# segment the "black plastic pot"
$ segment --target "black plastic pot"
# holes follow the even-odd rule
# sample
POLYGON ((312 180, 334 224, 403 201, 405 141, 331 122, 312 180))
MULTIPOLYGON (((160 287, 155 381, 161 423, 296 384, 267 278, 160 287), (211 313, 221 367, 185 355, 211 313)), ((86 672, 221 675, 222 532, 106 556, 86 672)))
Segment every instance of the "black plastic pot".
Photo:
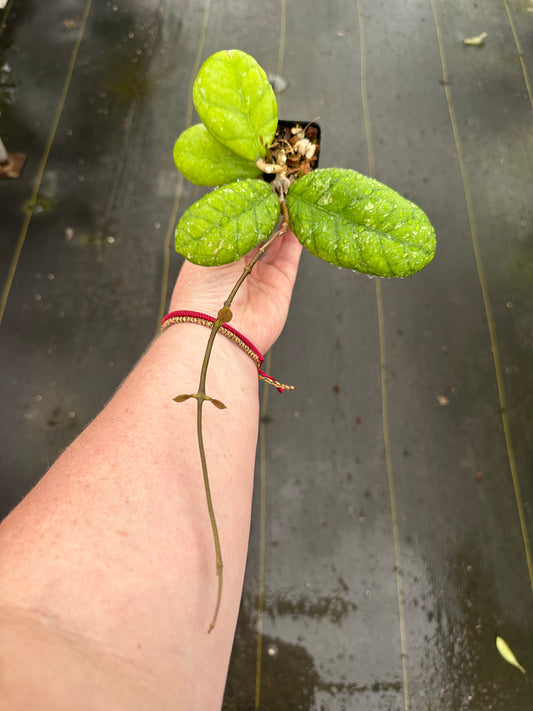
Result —
MULTIPOLYGON (((284 137, 286 141, 291 137, 290 130, 298 125, 305 130, 305 137, 317 146, 316 155, 315 159, 312 161, 311 170, 315 170, 318 166, 319 161, 321 137, 321 129, 319 124, 314 121, 309 122, 301 121, 297 121, 279 120, 275 140, 280 137, 280 130, 287 129, 289 133, 284 137)), ((268 182, 272 182, 276 176, 272 175, 264 174, 263 178, 268 182)))
MULTIPOLYGON (((320 148, 321 140, 321 127, 317 122, 313 121, 309 122, 305 121, 293 121, 283 120, 279 119, 278 122, 278 128, 281 127, 288 128, 290 129, 297 126, 301 126, 307 129, 311 128, 316 131, 316 138, 317 144, 320 148)), ((315 170, 318 166, 319 157, 317 158, 316 164, 314 167, 315 170)))

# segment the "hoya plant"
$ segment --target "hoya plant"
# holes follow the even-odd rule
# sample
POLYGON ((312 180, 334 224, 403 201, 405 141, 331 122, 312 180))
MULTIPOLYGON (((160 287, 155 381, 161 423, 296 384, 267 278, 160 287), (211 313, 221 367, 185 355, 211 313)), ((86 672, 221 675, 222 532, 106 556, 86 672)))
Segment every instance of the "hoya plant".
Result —
POLYGON ((176 251, 195 264, 210 267, 237 261, 255 247, 259 247, 232 290, 214 322, 203 363, 198 393, 178 395, 175 400, 179 402, 195 397, 198 410, 198 438, 208 507, 215 544, 219 594, 210 631, 215 625, 222 593, 222 564, 221 549, 210 491, 202 433, 202 406, 207 401, 222 409, 226 406, 205 393, 206 374, 214 338, 222 326, 232 319, 231 303, 241 285, 272 242, 290 228, 307 251, 332 264, 377 277, 406 277, 424 268, 434 256, 436 244, 434 231, 428 218, 418 206, 376 180, 352 170, 337 168, 318 169, 319 129, 316 124, 291 126, 279 121, 276 97, 265 72, 253 57, 240 50, 225 50, 213 54, 202 65, 193 86, 193 101, 201 122, 186 129, 174 145, 174 160, 179 171, 195 185, 216 187, 186 210, 177 224, 175 236, 176 251))

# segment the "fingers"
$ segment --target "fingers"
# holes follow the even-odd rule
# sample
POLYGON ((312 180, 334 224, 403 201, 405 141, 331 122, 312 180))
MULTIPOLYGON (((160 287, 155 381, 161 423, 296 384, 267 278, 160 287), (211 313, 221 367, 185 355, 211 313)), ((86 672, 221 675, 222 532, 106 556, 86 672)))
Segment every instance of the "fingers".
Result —
POLYGON ((302 249, 301 245, 292 231, 288 231, 284 235, 277 239, 271 247, 266 251, 263 261, 270 264, 275 264, 278 262, 286 262, 292 265, 293 267, 297 267, 302 249))
MULTIPOLYGON (((250 261, 253 251, 239 262, 216 267, 202 267, 184 261, 171 300, 172 310, 185 308, 195 310, 217 309, 225 300, 242 272, 243 265, 250 261)), ((279 290, 282 285, 291 290, 295 280, 302 248, 294 234, 289 231, 274 242, 253 270, 254 278, 269 288, 274 282, 279 290)))
POLYGON ((278 239, 266 253, 262 261, 277 268, 287 279, 294 281, 298 267, 302 250, 302 246, 292 231, 289 231, 278 239))
POLYGON ((203 311, 219 309, 242 271, 242 266, 235 264, 216 267, 204 267, 195 265, 185 261, 180 271, 171 300, 171 309, 186 309, 203 311))

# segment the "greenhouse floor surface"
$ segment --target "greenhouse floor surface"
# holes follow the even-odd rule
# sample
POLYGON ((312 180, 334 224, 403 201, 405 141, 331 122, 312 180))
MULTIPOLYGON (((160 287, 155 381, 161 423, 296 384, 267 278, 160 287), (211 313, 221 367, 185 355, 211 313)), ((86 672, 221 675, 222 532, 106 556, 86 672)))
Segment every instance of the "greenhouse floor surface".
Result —
POLYGON ((17 504, 63 450, 104 405, 154 336, 181 262, 172 247, 174 223, 202 191, 180 178, 172 162, 172 146, 180 132, 194 121, 190 85, 203 59, 219 49, 240 48, 254 55, 282 90, 278 98, 282 118, 319 121, 322 131, 321 167, 340 166, 372 175, 421 206, 434 224, 438 241, 436 258, 423 272, 404 280, 381 280, 336 269, 306 253, 302 260, 287 326, 270 354, 269 369, 297 390, 281 395, 263 389, 250 545, 242 602, 223 710, 524 711, 533 707, 532 681, 499 654, 494 640, 501 635, 530 675, 533 671, 533 3, 529 0, 418 0, 400 3, 389 0, 232 0, 124 0, 44 3, 10 0, 0 14, 0 135, 9 151, 27 155, 20 178, 0 180, 0 364, 2 437, 0 499, 3 516, 17 504), (487 32, 479 45, 463 42, 487 32))

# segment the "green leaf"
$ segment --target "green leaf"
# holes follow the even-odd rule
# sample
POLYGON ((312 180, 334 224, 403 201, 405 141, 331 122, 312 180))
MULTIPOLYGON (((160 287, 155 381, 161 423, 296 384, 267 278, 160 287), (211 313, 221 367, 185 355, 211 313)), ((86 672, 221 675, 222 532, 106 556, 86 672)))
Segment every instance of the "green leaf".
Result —
POLYGON ((228 184, 206 195, 185 211, 176 227, 175 242, 176 251, 193 263, 205 266, 221 265, 236 261, 269 236, 277 224, 280 214, 279 199, 268 183, 255 179, 249 179, 228 184))
POLYGON ((181 173, 194 184, 214 187, 228 183, 241 178, 251 178, 258 177, 261 173, 254 163, 239 156, 216 140, 207 130, 203 124, 196 124, 187 129, 180 135, 175 144, 173 154, 176 166, 181 173))
POLYGON ((433 227, 422 210, 390 188, 372 179, 350 170, 332 168, 313 171, 291 185, 287 197, 291 227, 301 243, 312 253, 330 263, 372 275, 387 277, 404 277, 419 271, 431 261, 435 252, 436 242, 433 227))
POLYGON ((277 126, 277 105, 275 95, 265 72, 253 57, 239 50, 225 50, 209 56, 200 69, 193 87, 193 98, 196 109, 202 121, 210 133, 220 142, 239 155, 253 162, 265 156, 265 145, 269 145, 273 140, 277 126))

